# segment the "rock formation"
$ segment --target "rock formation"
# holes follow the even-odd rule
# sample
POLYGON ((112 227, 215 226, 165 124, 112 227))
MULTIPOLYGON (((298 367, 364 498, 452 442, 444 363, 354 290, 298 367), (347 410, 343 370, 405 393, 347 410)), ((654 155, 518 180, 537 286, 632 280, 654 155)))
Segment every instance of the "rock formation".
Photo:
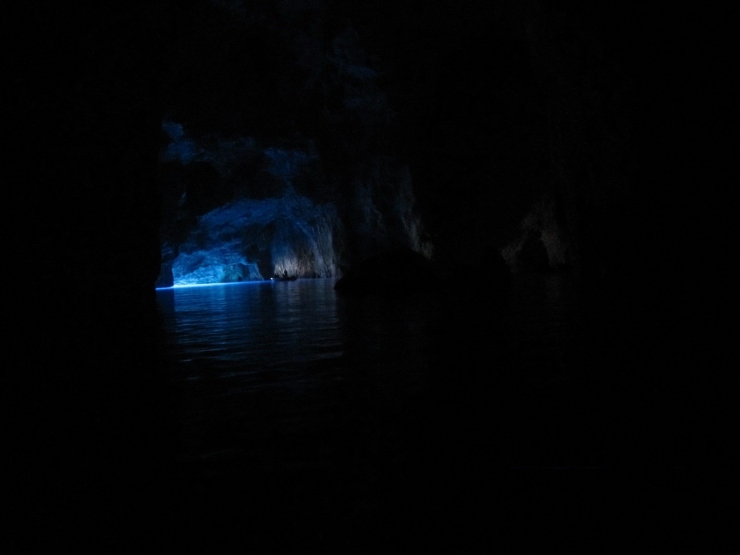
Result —
POLYGON ((331 15, 311 3, 248 13, 222 3, 202 4, 185 26, 187 30, 173 52, 172 93, 168 110, 173 119, 164 121, 160 161, 164 219, 161 234, 163 262, 157 285, 264 279, 284 270, 299 276, 337 276, 339 266, 346 266, 359 258, 387 248, 401 246, 430 255, 432 246, 425 238, 409 171, 390 142, 394 115, 384 90, 379 86, 380 73, 351 24, 331 22, 331 15), (251 56, 255 49, 264 54, 257 68, 251 56), (217 33, 220 46, 201 42, 217 33), (216 93, 221 104, 218 113, 213 113, 216 93), (201 50, 192 56, 193 40, 201 50), (181 88, 190 87, 195 96, 181 88))

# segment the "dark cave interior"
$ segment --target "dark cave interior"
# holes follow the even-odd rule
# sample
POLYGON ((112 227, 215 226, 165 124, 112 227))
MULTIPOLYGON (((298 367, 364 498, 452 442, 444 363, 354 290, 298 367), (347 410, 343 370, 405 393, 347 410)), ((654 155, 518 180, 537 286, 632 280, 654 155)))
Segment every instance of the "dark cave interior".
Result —
MULTIPOLYGON (((187 266, 186 256, 225 238, 203 226, 220 210, 246 210, 255 217, 240 228, 234 268, 233 280, 269 278, 273 272, 337 277, 367 256, 398 246, 417 251, 455 276, 483 267, 500 253, 514 271, 576 272, 581 278, 600 326, 591 349, 642 381, 636 403, 686 444, 666 460, 630 467, 640 478, 542 472, 524 488, 526 497, 546 499, 536 517, 524 501, 495 515, 524 534, 564 497, 566 510, 622 488, 656 492, 677 508, 661 522, 675 528, 686 517, 693 483, 686 475, 713 434, 699 434, 697 373, 711 365, 707 344, 724 336, 712 317, 695 318, 709 298, 696 284, 710 273, 722 284, 723 248, 707 244, 729 207, 702 184, 726 181, 719 168, 729 147, 720 140, 727 20, 708 9, 692 14, 613 2, 417 2, 162 0, 67 6, 45 1, 12 11, 7 21, 21 27, 9 50, 14 62, 6 69, 8 134, 14 144, 5 182, 16 199, 9 210, 20 239, 9 244, 21 297, 11 317, 10 351, 14 482, 11 509, 21 521, 10 547, 19 551, 30 545, 137 545, 147 537, 162 547, 178 545, 178 524, 164 524, 157 511, 171 510, 171 490, 189 481, 188 468, 173 467, 165 356, 154 285, 172 285, 172 271, 187 266), (145 517, 121 509, 150 495, 154 498, 145 517), (116 524, 100 515, 116 513, 116 524)), ((279 541, 288 511, 277 502, 248 528, 255 539, 279 541)), ((237 534, 204 515, 202 545, 224 546, 237 534)), ((274 476, 255 486, 254 499, 290 499, 289 488, 274 476)), ((232 500, 213 475, 199 485, 201 498, 216 507, 232 500)), ((351 531, 331 536, 344 547, 355 545, 351 531)), ((417 541, 396 531, 382 541, 417 541)), ((506 485, 503 497, 512 500, 516 486, 506 485)), ((466 339, 472 361, 477 345, 466 339)))

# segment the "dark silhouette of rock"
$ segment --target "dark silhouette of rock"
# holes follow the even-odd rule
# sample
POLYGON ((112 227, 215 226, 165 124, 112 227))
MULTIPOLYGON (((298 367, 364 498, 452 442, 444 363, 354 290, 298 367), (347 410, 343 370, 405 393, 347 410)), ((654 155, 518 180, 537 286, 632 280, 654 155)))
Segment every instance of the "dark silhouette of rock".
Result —
MULTIPOLYGON (((18 63, 7 78, 15 84, 7 105, 14 118, 6 128, 15 141, 11 173, 17 177, 18 207, 13 214, 33 231, 18 241, 25 281, 18 298, 26 298, 7 316, 14 330, 7 360, 15 360, 11 390, 16 408, 13 415, 13 436, 8 438, 14 489, 3 496, 20 521, 13 524, 14 533, 3 539, 4 552, 40 551, 74 542, 84 550, 125 550, 121 531, 128 526, 127 510, 146 496, 154 507, 163 460, 167 459, 167 380, 154 283, 162 267, 157 233, 160 223, 157 184, 157 152, 162 115, 157 88, 160 78, 158 33, 167 24, 155 1, 146 8, 114 2, 98 8, 42 5, 18 16, 18 63)), ((131 537, 153 531, 146 507, 135 517, 142 525, 131 537)))
POLYGON ((544 272, 548 270, 550 266, 547 252, 539 233, 532 231, 527 233, 518 256, 518 268, 525 271, 536 272, 544 272))
POLYGON ((159 288, 166 287, 171 287, 173 283, 172 263, 176 256, 173 246, 169 242, 165 242, 162 246, 162 250, 161 269, 158 277, 154 285, 159 288))
POLYGON ((360 262, 349 269, 335 284, 335 290, 342 293, 357 294, 382 294, 386 295, 401 294, 410 294, 429 290, 439 285, 439 281, 435 275, 432 263, 421 254, 407 248, 394 248, 376 254, 360 262))
POLYGON ((477 267, 477 273, 487 279, 492 289, 502 294, 507 294, 511 286, 511 273, 503 257, 499 251, 494 249, 488 249, 477 267))

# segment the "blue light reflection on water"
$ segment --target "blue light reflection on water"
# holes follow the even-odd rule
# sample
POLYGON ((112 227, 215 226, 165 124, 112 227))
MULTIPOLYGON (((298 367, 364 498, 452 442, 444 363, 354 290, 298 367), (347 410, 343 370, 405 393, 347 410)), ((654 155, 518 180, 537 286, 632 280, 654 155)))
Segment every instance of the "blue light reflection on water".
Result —
MULTIPOLYGON (((431 414, 425 406, 459 396, 463 400, 480 390, 485 398, 506 391, 496 380, 508 380, 507 373, 514 373, 520 382, 532 379, 538 384, 559 383, 568 376, 567 351, 579 343, 577 331, 580 312, 567 284, 554 278, 535 285, 524 283, 512 292, 513 318, 496 324, 494 319, 481 327, 480 312, 472 309, 460 315, 443 307, 461 300, 443 301, 443 291, 431 298, 347 298, 335 295, 333 279, 300 279, 296 281, 231 284, 227 286, 170 288, 156 292, 174 361, 172 379, 186 454, 196 456, 227 452, 271 452, 272 464, 325 465, 328 451, 334 456, 369 457, 368 452, 403 452, 431 414)), ((470 305, 475 308, 483 293, 473 291, 470 305)))
POLYGON ((246 374, 273 366, 282 366, 328 356, 338 356, 341 350, 341 335, 332 280, 300 280, 295 282, 247 282, 217 286, 178 287, 159 290, 158 296, 165 320, 165 329, 171 336, 171 341, 178 361, 186 363, 196 361, 232 373, 246 374))
POLYGON ((157 288, 157 291, 164 291, 178 289, 212 287, 242 286, 247 285, 258 285, 268 283, 267 279, 262 281, 246 281, 236 282, 214 283, 202 283, 180 284, 175 284, 169 287, 163 287, 157 288))
POLYGON ((211 453, 258 449, 259 444, 274 454, 277 444, 301 436, 300 464, 319 464, 327 444, 344 453, 350 428, 353 444, 366 446, 381 440, 377 431, 370 440, 362 430, 373 429, 382 412, 406 405, 424 394, 429 345, 424 331, 425 312, 405 305, 374 300, 349 300, 336 296, 333 279, 318 278, 284 282, 269 282, 219 287, 170 288, 156 292, 174 361, 172 381, 177 401, 186 453, 200 457, 211 453))

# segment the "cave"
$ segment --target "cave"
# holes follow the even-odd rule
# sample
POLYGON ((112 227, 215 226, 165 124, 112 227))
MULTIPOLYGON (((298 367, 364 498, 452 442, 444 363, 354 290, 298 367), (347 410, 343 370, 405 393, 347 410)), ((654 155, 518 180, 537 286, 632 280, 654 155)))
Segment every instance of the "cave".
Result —
MULTIPOLYGON (((624 517, 637 529, 644 513, 656 519, 654 542, 680 540, 694 485, 687 476, 700 453, 694 382, 720 351, 705 345, 724 335, 697 318, 708 283, 726 279, 724 246, 715 253, 730 204, 705 191, 723 181, 720 104, 726 19, 708 9, 695 17, 646 7, 537 0, 518 2, 395 2, 159 0, 69 6, 45 1, 11 9, 7 21, 17 25, 6 70, 9 158, 4 166, 10 205, 7 275, 18 288, 6 355, 12 475, 13 548, 77 545, 124 551, 147 540, 160 548, 303 543, 339 549, 369 542, 379 548, 487 539, 484 523, 491 519, 510 532, 560 530, 581 519, 613 538, 612 521, 624 517), (382 471, 356 460, 306 489, 314 469, 266 471, 249 482, 239 476, 247 457, 222 461, 178 459, 180 400, 171 377, 179 367, 169 350, 159 289, 218 283, 260 287, 281 274, 312 281, 337 280, 371 264, 370 293, 396 292, 396 273, 406 292, 381 302, 376 295, 346 302, 371 314, 377 302, 434 312, 430 349, 437 365, 461 365, 462 373, 448 384, 430 376, 435 407, 412 457, 433 459, 442 436, 473 461, 485 460, 468 405, 489 406, 488 389, 526 424, 500 425, 502 413, 488 407, 489 423, 512 445, 571 402, 607 419, 588 395, 596 392, 629 416, 624 427, 605 423, 629 454, 592 466, 500 464, 487 483, 488 468, 478 461, 467 468, 453 456, 433 471, 449 477, 450 505, 434 499, 410 465, 382 471), (579 361, 561 400, 548 396, 551 365, 524 341, 507 351, 507 329, 494 314, 507 310, 508 299, 547 306, 562 293, 558 286, 537 296, 520 289, 537 280, 574 283, 589 323, 584 340, 569 351, 579 361), (373 507, 350 503, 342 484, 352 472, 379 472, 386 481, 373 507), (513 373, 489 377, 478 361, 492 353, 497 365, 529 371, 526 383, 513 373), (456 514, 449 507, 489 501, 497 490, 507 502, 484 514, 468 508, 456 514), (583 377, 593 362, 608 369, 608 378, 583 377), (239 500, 241 513, 222 509, 239 500)), ((271 402, 255 395, 248 421, 262 422, 271 402)), ((371 336, 380 332, 351 317, 358 330, 371 336)), ((393 328, 399 337, 417 337, 415 329, 393 328)), ((367 370, 370 363, 357 358, 345 363, 367 370)), ((262 452, 250 452, 249 457, 276 457, 277 450, 262 452)), ((215 433, 236 437, 226 421, 215 433)), ((393 413, 415 423, 411 408, 393 413)), ((394 427, 380 417, 367 425, 394 427)))

